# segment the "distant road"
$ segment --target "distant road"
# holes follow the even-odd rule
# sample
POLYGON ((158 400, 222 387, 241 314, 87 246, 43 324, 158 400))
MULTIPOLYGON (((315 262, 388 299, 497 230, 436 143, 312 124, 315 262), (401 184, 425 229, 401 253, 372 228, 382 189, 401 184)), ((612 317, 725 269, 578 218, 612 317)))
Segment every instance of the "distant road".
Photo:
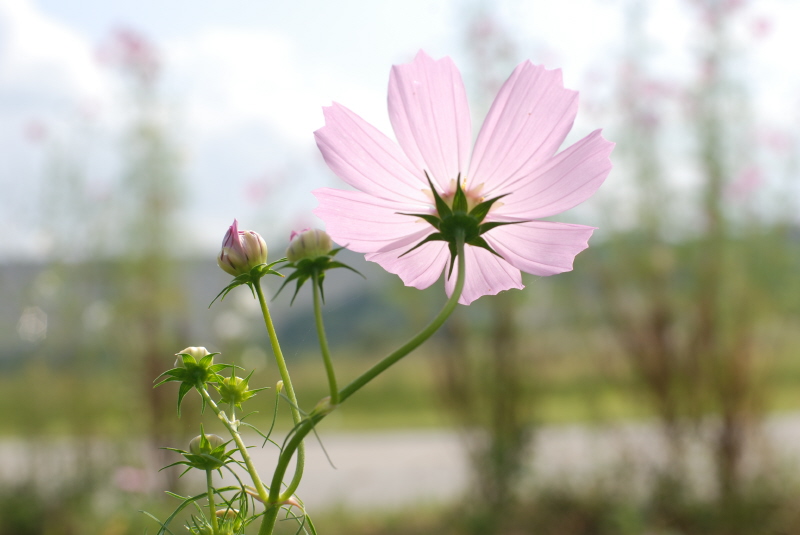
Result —
MULTIPOLYGON (((321 437, 335 468, 331 467, 313 434, 307 442, 307 461, 305 475, 298 492, 311 512, 338 506, 348 509, 395 509, 426 502, 441 503, 454 501, 468 489, 470 473, 464 443, 456 433, 443 430, 411 430, 387 432, 333 433, 321 428, 321 437)), ((531 449, 525 476, 527 482, 581 483, 593 478, 630 485, 646 485, 649 471, 664 461, 665 453, 657 426, 649 423, 627 423, 613 426, 561 425, 540 428, 531 449)), ((73 478, 82 465, 73 441, 55 439, 28 452, 23 441, 10 438, 0 440, 0 485, 33 477, 49 487, 59 478, 73 478)), ((800 458, 800 412, 768 418, 755 451, 759 454, 749 461, 753 467, 756 462, 770 462, 777 473, 789 474, 797 471, 800 458)), ((144 470, 123 466, 110 476, 109 485, 130 490, 164 490, 157 481, 157 468, 144 470)), ((710 488, 710 458, 698 441, 687 448, 686 461, 699 489, 710 488)), ((256 465, 267 482, 277 457, 275 447, 250 449, 256 465)), ((96 460, 109 459, 114 445, 92 441, 90 457, 96 460)), ((203 487, 202 475, 198 474, 194 484, 198 489, 203 487)), ((143 457, 154 453, 142 447, 143 457)), ((253 438, 249 444, 261 443, 253 438)), ((224 482, 233 483, 229 475, 224 482)), ((706 430, 715 424, 709 421, 706 430)))
MULTIPOLYGON (((311 510, 336 506, 351 508, 367 507, 392 509, 423 502, 447 502, 457 499, 469 485, 468 458, 462 441, 456 433, 438 430, 412 430, 406 431, 371 433, 321 434, 324 445, 336 469, 331 467, 313 435, 307 443, 307 461, 304 479, 297 493, 311 510)), ((631 484, 643 484, 649 469, 665 461, 665 452, 657 427, 647 422, 614 426, 593 427, 582 425, 548 426, 540 429, 532 447, 526 477, 529 482, 556 481, 564 483, 585 481, 587 477, 638 478, 631 484)), ((769 462, 796 469, 800 458, 800 413, 771 417, 763 427, 762 439, 754 447, 769 462)), ((687 448, 687 461, 698 486, 708 488, 711 463, 705 449, 696 442, 687 448)), ((269 467, 275 460, 268 450, 253 449, 258 467, 269 467)))

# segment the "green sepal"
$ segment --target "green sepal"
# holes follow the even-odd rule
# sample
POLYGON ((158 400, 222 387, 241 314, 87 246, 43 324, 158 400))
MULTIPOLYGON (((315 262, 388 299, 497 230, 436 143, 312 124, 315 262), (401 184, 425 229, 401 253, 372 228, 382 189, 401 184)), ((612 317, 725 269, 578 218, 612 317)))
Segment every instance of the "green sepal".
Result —
POLYGON ((173 466, 182 465, 189 467, 181 474, 181 476, 193 468, 204 471, 213 470, 219 470, 224 466, 232 462, 237 462, 231 456, 238 450, 235 447, 225 452, 225 446, 231 442, 229 441, 210 452, 211 453, 196 454, 183 450, 175 448, 161 448, 163 449, 179 453, 186 459, 184 460, 175 462, 169 465, 162 467, 159 472, 173 466))
MULTIPOLYGON (((182 401, 189 390, 210 383, 217 383, 225 380, 218 372, 228 368, 238 368, 231 364, 213 364, 213 356, 220 354, 218 352, 208 354, 201 358, 199 362, 189 353, 179 353, 183 365, 166 371, 156 378, 154 388, 168 382, 181 382, 178 394, 177 407, 178 416, 180 416, 182 401)), ((204 398, 200 410, 204 412, 206 403, 204 398)))
POLYGON ((420 218, 424 220, 430 224, 439 231, 440 229, 441 220, 435 215, 429 214, 404 213, 399 213, 399 215, 406 215, 420 218))
POLYGON ((482 202, 475 206, 468 214, 480 222, 484 219, 496 201, 509 195, 510 194, 505 194, 482 202))
POLYGON ((410 249, 401 254, 399 257, 402 257, 425 244, 434 241, 448 241, 446 237, 441 233, 436 232, 430 235, 414 246, 410 249))
POLYGON ((485 239, 480 236, 466 243, 473 246, 482 248, 501 258, 503 257, 497 253, 485 240, 485 239))
POLYGON ((209 305, 209 309, 214 303, 218 299, 222 300, 235 288, 242 285, 248 285, 254 298, 256 297, 253 285, 259 281, 264 275, 276 275, 284 278, 284 275, 272 269, 272 267, 287 260, 285 257, 268 264, 261 264, 253 267, 249 273, 241 274, 234 278, 230 284, 223 288, 212 301, 209 305))
MULTIPOLYGON (((182 402, 185 396, 193 387, 193 386, 185 382, 180 383, 179 391, 177 401, 177 413, 179 418, 181 415, 181 408, 182 402)), ((204 412, 205 404, 205 399, 202 399, 202 405, 201 412, 204 412)))
POLYGON ((517 224, 527 222, 526 219, 522 221, 490 222, 484 223, 479 226, 479 234, 481 235, 485 233, 494 228, 506 225, 517 224))
POLYGON ((457 214, 460 213, 468 213, 468 201, 466 195, 462 188, 461 183, 460 172, 456 180, 456 191, 454 195, 452 211, 457 214))
POLYGON ((267 389, 267 387, 251 390, 248 387, 248 383, 254 372, 253 370, 243 379, 235 376, 233 369, 229 378, 225 378, 222 382, 214 386, 220 395, 220 403, 232 404, 237 408, 242 409, 241 403, 251 398, 258 392, 267 389))
POLYGON ((333 260, 334 256, 344 248, 340 247, 332 250, 326 255, 313 258, 303 258, 295 262, 289 262, 282 268, 293 268, 296 270, 287 277, 272 299, 276 298, 288 283, 293 281, 297 281, 294 293, 290 303, 293 304, 303 284, 310 279, 314 278, 314 274, 317 274, 316 280, 321 293, 322 299, 324 303, 324 291, 323 284, 325 277, 325 272, 332 269, 341 268, 345 268, 365 278, 359 271, 337 260, 333 260))
POLYGON ((453 211, 441 197, 434 186, 430 177, 425 170, 425 175, 430 186, 434 199, 437 212, 441 220, 453 214, 453 211))
POLYGON ((460 172, 456 180, 456 190, 453 196, 452 207, 447 204, 438 193, 427 171, 424 172, 434 198, 437 214, 403 213, 398 214, 421 218, 435 228, 437 232, 427 236, 421 241, 400 255, 402 257, 425 244, 434 241, 447 241, 450 254, 450 260, 447 277, 451 277, 457 256, 456 238, 459 233, 463 236, 464 243, 473 246, 482 248, 497 256, 502 257, 480 236, 492 229, 504 225, 521 223, 526 221, 489 222, 482 223, 492 207, 499 200, 509 194, 505 194, 482 202, 469 210, 469 201, 462 187, 460 172))
POLYGON ((450 254, 450 264, 447 277, 449 279, 452 275, 452 273, 458 253, 457 248, 457 244, 454 242, 448 242, 448 246, 450 254))

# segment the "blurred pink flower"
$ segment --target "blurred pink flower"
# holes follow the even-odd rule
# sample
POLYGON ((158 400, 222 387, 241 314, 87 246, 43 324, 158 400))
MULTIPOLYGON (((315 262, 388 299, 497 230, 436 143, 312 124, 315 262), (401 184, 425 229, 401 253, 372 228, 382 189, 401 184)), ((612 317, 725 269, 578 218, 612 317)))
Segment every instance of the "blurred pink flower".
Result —
POLYGON ((773 24, 772 20, 764 16, 758 16, 750 22, 750 29, 754 38, 759 39, 766 39, 772 32, 773 28, 773 24))
POLYGON ((152 82, 158 74, 160 63, 159 53, 153 43, 142 34, 130 28, 117 28, 109 40, 101 46, 98 52, 99 59, 102 63, 121 68, 129 72, 144 82, 152 82))
MULTIPOLYGON (((465 251, 467 277, 460 303, 467 304, 478 298, 512 288, 522 289, 521 271, 544 276, 571 270, 575 256, 586 248, 594 227, 536 220, 558 214, 583 202, 597 190, 611 170, 609 155, 615 145, 602 137, 599 129, 556 155, 573 124, 578 105, 578 93, 564 88, 560 70, 549 71, 526 60, 516 68, 498 93, 470 154, 472 130, 465 89, 459 72, 449 57, 435 61, 421 51, 411 63, 392 67, 388 99, 389 115, 398 143, 394 142, 351 111, 336 103, 324 109, 326 124, 314 134, 327 165, 357 192, 325 188, 313 192, 321 203, 314 212, 324 221, 332 238, 400 277, 406 285, 422 289, 432 285, 450 264, 449 244, 434 240, 408 251, 437 231, 430 223, 406 213, 430 214, 439 218, 426 173, 440 196, 452 205, 459 176, 470 206, 501 196, 480 223, 514 223, 492 228, 481 236, 496 255, 483 247, 468 245, 465 251)), ((453 293, 457 268, 446 280, 446 293, 453 293)))
POLYGON ((765 180, 762 170, 758 166, 751 165, 742 170, 728 186, 728 193, 734 198, 740 200, 749 200, 758 188, 762 186, 765 180))
POLYGON ((147 472, 142 469, 130 466, 120 466, 113 472, 113 480, 114 484, 118 489, 126 492, 139 493, 147 492, 149 490, 147 472))
POLYGON ((32 143, 37 144, 44 142, 48 135, 48 128, 41 120, 31 119, 24 126, 23 131, 25 138, 32 143))

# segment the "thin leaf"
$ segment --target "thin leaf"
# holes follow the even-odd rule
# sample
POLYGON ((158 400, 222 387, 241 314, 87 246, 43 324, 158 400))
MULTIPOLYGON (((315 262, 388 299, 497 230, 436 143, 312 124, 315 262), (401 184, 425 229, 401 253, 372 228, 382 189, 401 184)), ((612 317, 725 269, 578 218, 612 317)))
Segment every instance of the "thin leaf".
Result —
POLYGON ((179 389, 177 404, 177 409, 178 417, 182 416, 181 415, 181 407, 182 401, 185 396, 192 387, 190 384, 182 382, 179 389))
POLYGON ((510 194, 505 194, 482 202, 475 206, 468 214, 479 221, 483 221, 486 216, 495 202, 510 194))
POLYGON ((515 224, 522 223, 528 221, 513 221, 511 222, 490 222, 484 223, 479 226, 479 234, 483 234, 494 228, 502 226, 515 224))
POLYGON ((482 248, 501 258, 503 257, 497 253, 481 236, 470 241, 469 245, 482 248))
POLYGON ((430 214, 406 213, 397 212, 400 215, 405 215, 420 218, 432 225, 432 226, 438 230, 440 230, 441 220, 438 216, 430 214))
POLYGON ((453 202, 453 207, 452 209, 454 213, 462 213, 466 214, 468 210, 468 203, 467 198, 461 186, 460 172, 456 181, 456 191, 454 195, 453 202))
POLYGON ((430 186, 434 199, 437 212, 442 219, 453 214, 453 212, 447 204, 441 197, 434 186, 426 170, 425 175, 430 186))
POLYGON ((447 241, 444 235, 438 232, 437 232, 428 236, 423 240, 399 256, 400 257, 404 256, 409 253, 425 244, 429 242, 436 241, 447 241))

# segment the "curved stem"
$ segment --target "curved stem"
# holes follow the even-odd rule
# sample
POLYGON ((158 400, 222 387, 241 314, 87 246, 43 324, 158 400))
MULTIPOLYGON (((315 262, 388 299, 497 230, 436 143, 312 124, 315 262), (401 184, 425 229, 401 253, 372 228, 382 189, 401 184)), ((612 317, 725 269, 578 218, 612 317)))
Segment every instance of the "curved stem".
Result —
POLYGON ((196 387, 205 401, 212 409, 228 430, 237 446, 260 500, 265 502, 268 498, 268 494, 253 464, 248 452, 247 448, 243 442, 239 433, 234 425, 212 399, 205 388, 201 385, 196 387))
POLYGON ((313 299, 315 320, 318 338, 323 359, 329 383, 330 397, 330 401, 331 405, 338 405, 339 401, 339 396, 337 384, 331 358, 323 321, 319 282, 319 273, 315 270, 313 276, 313 299))
POLYGON ((219 529, 218 520, 216 514, 216 508, 214 500, 214 490, 212 484, 212 470, 206 470, 207 495, 210 512, 211 520, 212 531, 214 535, 216 535, 219 533, 219 529))
MULTIPOLYGON (((271 318, 263 292, 259 281, 254 285, 257 294, 273 351, 290 405, 293 422, 296 426, 301 422, 302 418, 298 407, 298 403, 289 374, 271 318)), ((297 448, 297 459, 295 472, 291 481, 287 488, 287 492, 291 491, 289 495, 293 494, 299 484, 303 474, 305 458, 305 448, 301 442, 297 448)), ((277 486, 270 488, 269 501, 274 504, 279 501, 282 477, 277 486)))
POLYGON ((344 401, 384 371, 422 344, 440 328, 444 322, 452 313, 457 305, 465 284, 465 267, 463 234, 457 236, 458 268, 457 280, 453 293, 439 314, 421 331, 404 345, 375 365, 345 387, 340 393, 340 402, 344 401))
MULTIPOLYGON (((351 396, 392 365, 418 347, 436 332, 455 309, 464 287, 465 279, 465 266, 463 233, 457 236, 458 270, 457 280, 453 293, 437 316, 421 331, 405 344, 382 360, 352 382, 339 392, 339 402, 343 401, 351 396)), ((275 489, 280 487, 284 475, 295 449, 301 447, 303 440, 313 429, 330 411, 312 412, 296 429, 294 434, 287 443, 280 456, 272 479, 270 497, 271 499, 275 489)), ((264 525, 270 522, 274 525, 279 505, 275 504, 272 509, 266 512, 259 535, 267 535, 272 533, 272 528, 265 530, 264 525)))

